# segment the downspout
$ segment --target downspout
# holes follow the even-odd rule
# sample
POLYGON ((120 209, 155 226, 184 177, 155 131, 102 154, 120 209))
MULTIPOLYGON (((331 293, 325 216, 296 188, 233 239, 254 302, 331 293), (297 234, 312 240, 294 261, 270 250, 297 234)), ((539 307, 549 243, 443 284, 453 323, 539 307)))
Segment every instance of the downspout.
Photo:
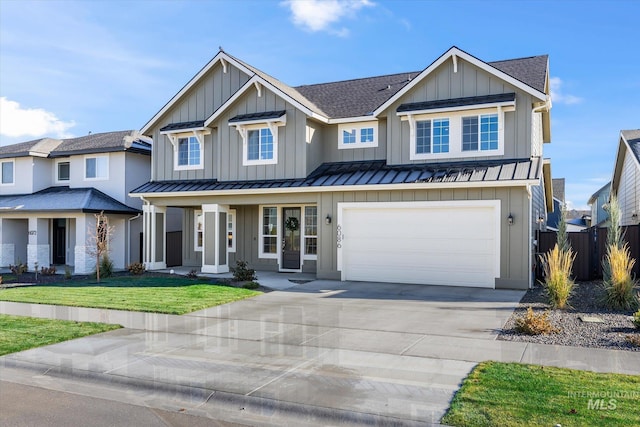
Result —
POLYGON ((532 213, 532 191, 530 185, 526 185, 526 189, 528 197, 528 203, 529 207, 528 211, 529 213, 528 228, 528 242, 529 240, 528 249, 528 258, 531 270, 528 272, 529 280, 529 289, 532 289, 534 281, 533 279, 534 269, 533 269, 535 264, 532 252, 533 248, 532 235, 533 229, 532 220, 533 222, 532 213))

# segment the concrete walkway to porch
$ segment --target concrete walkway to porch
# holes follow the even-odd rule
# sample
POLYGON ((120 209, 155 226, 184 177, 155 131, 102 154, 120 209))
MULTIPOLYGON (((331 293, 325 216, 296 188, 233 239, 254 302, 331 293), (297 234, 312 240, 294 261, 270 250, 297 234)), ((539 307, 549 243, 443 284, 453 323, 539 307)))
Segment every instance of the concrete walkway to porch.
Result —
MULTIPOLYGON (((257 281, 260 285, 275 290, 285 290, 301 284, 310 282, 316 280, 315 274, 311 273, 298 273, 267 271, 256 271, 257 281)), ((160 270, 153 270, 156 272, 183 275, 185 276, 195 269, 198 276, 211 278, 230 279, 234 276, 232 272, 215 274, 211 273, 202 273, 198 268, 186 266, 178 266, 160 270)))

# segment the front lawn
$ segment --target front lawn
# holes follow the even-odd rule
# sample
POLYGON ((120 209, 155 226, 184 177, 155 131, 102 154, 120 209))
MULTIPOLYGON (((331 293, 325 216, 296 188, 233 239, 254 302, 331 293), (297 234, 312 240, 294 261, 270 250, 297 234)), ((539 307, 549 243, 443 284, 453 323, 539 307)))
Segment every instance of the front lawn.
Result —
POLYGON ((442 423, 454 426, 553 426, 559 424, 563 426, 623 426, 640 425, 640 376, 596 373, 585 371, 511 363, 483 362, 478 365, 464 381, 462 387, 456 394, 442 423))
POLYGON ((100 323, 68 321, 32 318, 28 317, 4 315, 0 314, 0 356, 11 353, 60 342, 120 328, 120 326, 100 323))
POLYGON ((0 300, 18 302, 126 310, 175 314, 182 314, 251 297, 261 293, 246 289, 206 284, 205 280, 193 279, 177 276, 156 277, 152 276, 121 276, 102 280, 100 284, 90 281, 68 281, 40 286, 30 286, 0 289, 0 300))

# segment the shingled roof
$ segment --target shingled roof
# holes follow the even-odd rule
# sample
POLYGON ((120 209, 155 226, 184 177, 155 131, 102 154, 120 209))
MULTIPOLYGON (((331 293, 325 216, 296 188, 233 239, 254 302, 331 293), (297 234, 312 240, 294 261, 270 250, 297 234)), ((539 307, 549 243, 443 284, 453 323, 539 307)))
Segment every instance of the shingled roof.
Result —
POLYGON ((4 146, 0 146, 0 158, 20 157, 24 157, 32 155, 46 157, 52 149, 54 149, 63 141, 49 138, 43 138, 35 140, 20 143, 4 146))
POLYGON ((32 212, 45 212, 58 211, 92 213, 104 212, 110 214, 122 214, 135 215, 141 212, 136 209, 132 208, 93 188, 70 188, 66 186, 59 186, 45 189, 32 194, 0 196, 0 212, 7 211, 32 212))

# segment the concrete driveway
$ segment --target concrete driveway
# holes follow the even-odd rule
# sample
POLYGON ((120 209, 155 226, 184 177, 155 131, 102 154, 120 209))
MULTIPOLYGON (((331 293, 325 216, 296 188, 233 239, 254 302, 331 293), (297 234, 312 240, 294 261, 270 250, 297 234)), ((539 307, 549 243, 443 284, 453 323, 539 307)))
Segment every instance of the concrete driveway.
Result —
POLYGON ((457 387, 476 362, 487 359, 521 361, 527 344, 494 340, 497 332, 512 312, 524 292, 409 285, 315 281, 283 291, 272 292, 258 297, 181 316, 7 303, 0 303, 1 313, 120 323, 124 329, 1 357, 0 380, 36 386, 251 425, 383 424, 414 425, 438 423, 457 387))

